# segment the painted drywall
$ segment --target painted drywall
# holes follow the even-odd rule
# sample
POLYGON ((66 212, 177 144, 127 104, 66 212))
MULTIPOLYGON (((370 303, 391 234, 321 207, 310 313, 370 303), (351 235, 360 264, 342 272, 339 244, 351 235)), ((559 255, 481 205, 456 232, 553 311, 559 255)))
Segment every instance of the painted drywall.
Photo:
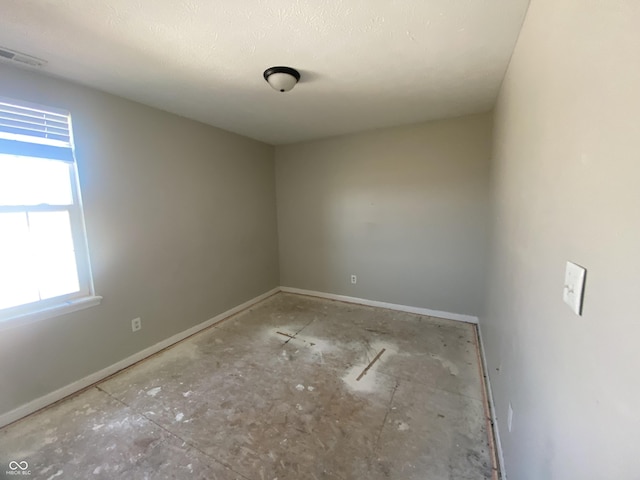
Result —
POLYGON ((104 297, 99 307, 0 331, 0 414, 99 370, 278 286, 278 271, 273 148, 268 145, 81 86, 10 67, 0 66, 0 95, 67 109, 72 113, 77 158, 96 293, 104 297), (136 317, 142 317, 143 330, 132 334, 130 321, 136 317))
POLYGON ((492 268, 488 308, 480 319, 486 350, 508 480, 567 480, 638 479, 640 474, 640 396, 638 340, 640 336, 640 189, 637 184, 640 177, 640 3, 635 0, 616 0, 601 2, 533 0, 496 106, 492 181, 494 196, 492 268), (588 269, 583 317, 575 316, 562 301, 565 261, 581 264, 588 269), (514 411, 511 433, 507 427, 507 412, 510 401, 514 411))
POLYGON ((374 131, 323 140, 276 147, 276 173, 281 285, 460 314, 478 315, 482 300, 482 289, 478 288, 485 276, 487 239, 489 167, 492 122, 489 113, 448 120, 374 131), (357 274, 357 285, 350 284, 350 274, 357 274))

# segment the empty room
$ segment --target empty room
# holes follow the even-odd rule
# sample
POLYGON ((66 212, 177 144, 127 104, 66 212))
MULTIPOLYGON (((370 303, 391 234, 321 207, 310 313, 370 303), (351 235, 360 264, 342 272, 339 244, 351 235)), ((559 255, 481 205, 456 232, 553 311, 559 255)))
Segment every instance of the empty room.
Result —
POLYGON ((0 478, 67 479, 370 480, 640 480, 640 322, 640 2, 559 0, 255 1, 0 0, 0 478))

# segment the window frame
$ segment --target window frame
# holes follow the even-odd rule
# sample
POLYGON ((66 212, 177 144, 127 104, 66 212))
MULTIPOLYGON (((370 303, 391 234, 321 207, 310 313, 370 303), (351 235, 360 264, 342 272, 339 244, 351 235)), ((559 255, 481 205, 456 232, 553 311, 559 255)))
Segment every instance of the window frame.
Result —
POLYGON ((11 307, 0 309, 0 328, 13 325, 17 321, 23 323, 61 315, 100 304, 102 297, 96 295, 92 275, 82 200, 75 149, 72 120, 70 112, 51 107, 0 96, 0 100, 16 105, 64 115, 68 118, 69 136, 69 147, 72 159, 68 160, 49 158, 43 156, 21 155, 14 153, 6 153, 0 152, 0 155, 24 158, 35 158, 49 161, 65 163, 68 167, 72 201, 71 205, 54 205, 50 204, 28 205, 0 205, 0 213, 14 212, 19 213, 68 211, 79 289, 74 292, 11 307))

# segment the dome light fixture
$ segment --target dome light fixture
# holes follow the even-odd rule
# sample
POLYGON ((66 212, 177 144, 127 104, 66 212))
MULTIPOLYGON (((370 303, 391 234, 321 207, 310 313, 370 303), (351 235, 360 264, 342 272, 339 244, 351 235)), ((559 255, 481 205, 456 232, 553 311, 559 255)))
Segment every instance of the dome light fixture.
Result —
POLYGON ((271 87, 280 92, 288 92, 296 85, 300 78, 300 73, 296 70, 292 68, 284 66, 273 66, 263 72, 264 79, 268 82, 271 87))

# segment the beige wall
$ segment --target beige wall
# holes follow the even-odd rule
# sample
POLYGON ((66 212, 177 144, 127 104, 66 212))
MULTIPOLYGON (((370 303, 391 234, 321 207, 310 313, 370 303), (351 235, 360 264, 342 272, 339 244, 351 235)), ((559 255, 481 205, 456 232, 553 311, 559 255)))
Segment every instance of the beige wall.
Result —
POLYGON ((71 83, 0 65, 1 95, 68 109, 72 114, 90 252, 97 294, 105 297, 101 306, 0 332, 0 414, 107 366, 277 286, 278 271, 273 147, 71 83), (130 319, 141 316, 144 328, 135 334, 131 333, 130 319))
POLYGON ((488 310, 480 319, 486 348, 509 480, 591 480, 640 478, 640 193, 640 2, 634 0, 587 2, 580 0, 533 0, 496 106, 493 174, 495 243, 488 310), (583 317, 575 316, 562 301, 564 267, 568 259, 588 268, 583 317), (509 434, 506 424, 509 401, 514 407, 513 431, 509 434))
POLYGON ((479 315, 483 291, 478 287, 484 279, 487 242, 488 187, 491 134, 491 116, 484 114, 404 127, 393 128, 323 140, 276 147, 277 196, 281 285, 462 314, 479 315), (351 273, 359 276, 356 286, 349 282, 351 273))

